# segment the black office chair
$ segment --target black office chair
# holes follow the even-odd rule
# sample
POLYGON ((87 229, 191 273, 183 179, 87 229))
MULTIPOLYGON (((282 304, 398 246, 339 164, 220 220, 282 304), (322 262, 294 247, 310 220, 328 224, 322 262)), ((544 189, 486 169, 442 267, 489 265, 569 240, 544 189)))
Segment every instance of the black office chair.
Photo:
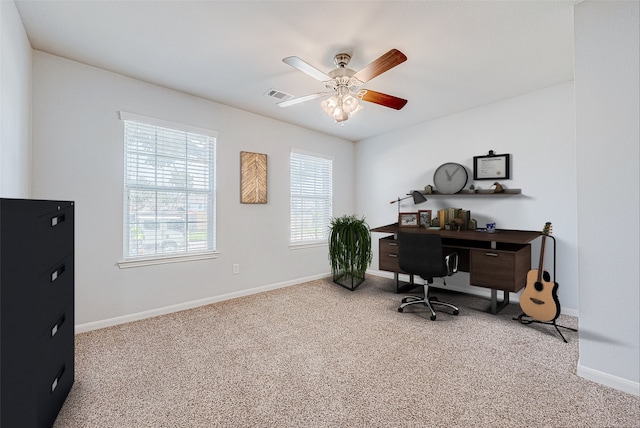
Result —
POLYGON ((431 312, 430 320, 435 320, 437 316, 432 305, 439 305, 447 307, 453 310, 452 315, 458 315, 459 309, 452 304, 440 301, 435 297, 431 297, 429 293, 429 285, 433 283, 433 277, 441 277, 446 285, 445 277, 457 272, 458 256, 456 252, 443 256, 442 240, 440 235, 431 233, 421 233, 399 232, 397 236, 398 244, 398 257, 400 269, 407 273, 420 276, 424 281, 424 297, 412 296, 405 296, 398 311, 402 313, 405 307, 416 304, 425 304, 431 312))

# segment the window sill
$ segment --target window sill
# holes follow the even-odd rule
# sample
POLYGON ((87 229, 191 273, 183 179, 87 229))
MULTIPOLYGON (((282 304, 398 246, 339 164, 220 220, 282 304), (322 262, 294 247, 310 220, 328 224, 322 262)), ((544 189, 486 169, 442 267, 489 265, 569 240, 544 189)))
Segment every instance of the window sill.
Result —
POLYGON ((184 262, 218 258, 219 252, 206 252, 203 253, 184 255, 162 256, 145 258, 131 259, 121 260, 117 262, 118 267, 122 269, 149 266, 163 264, 184 262))
POLYGON ((310 248, 321 247, 328 247, 328 242, 324 241, 320 241, 316 242, 303 243, 295 244, 290 244, 289 247, 290 250, 294 250, 310 248))

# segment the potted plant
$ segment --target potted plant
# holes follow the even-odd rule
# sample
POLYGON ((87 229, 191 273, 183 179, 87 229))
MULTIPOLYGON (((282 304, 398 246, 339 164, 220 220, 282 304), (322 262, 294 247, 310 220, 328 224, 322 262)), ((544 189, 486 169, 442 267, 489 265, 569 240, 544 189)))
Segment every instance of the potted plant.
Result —
POLYGON ((360 219, 353 215, 346 215, 339 217, 331 218, 329 242, 329 257, 334 282, 352 291, 364 281, 365 272, 372 260, 371 237, 369 227, 364 218, 360 219))

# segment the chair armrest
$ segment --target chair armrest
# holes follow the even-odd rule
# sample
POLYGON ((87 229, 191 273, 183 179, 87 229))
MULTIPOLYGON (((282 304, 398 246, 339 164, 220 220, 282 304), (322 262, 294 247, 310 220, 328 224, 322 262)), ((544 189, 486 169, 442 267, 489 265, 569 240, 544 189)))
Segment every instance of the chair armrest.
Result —
POLYGON ((446 268, 447 270, 447 276, 450 276, 458 271, 458 263, 459 259, 458 254, 457 252, 454 252, 447 254, 444 259, 446 268))

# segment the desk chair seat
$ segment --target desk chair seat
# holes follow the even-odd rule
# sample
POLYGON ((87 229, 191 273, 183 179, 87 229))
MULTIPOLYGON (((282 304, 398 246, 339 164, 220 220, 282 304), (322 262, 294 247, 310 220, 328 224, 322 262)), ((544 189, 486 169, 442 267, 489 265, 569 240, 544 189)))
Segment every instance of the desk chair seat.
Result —
POLYGON ((424 281, 424 297, 412 296, 405 296, 398 311, 403 312, 404 308, 411 305, 422 304, 428 307, 431 312, 430 320, 436 320, 436 314, 433 306, 437 305, 451 308, 453 315, 458 315, 459 309, 450 303, 440 301, 435 297, 430 296, 429 284, 433 284, 434 277, 443 278, 443 285, 446 285, 445 277, 457 272, 458 256, 456 252, 443 256, 442 240, 439 234, 412 232, 399 232, 397 236, 398 242, 398 262, 401 270, 412 275, 419 275, 424 281))

